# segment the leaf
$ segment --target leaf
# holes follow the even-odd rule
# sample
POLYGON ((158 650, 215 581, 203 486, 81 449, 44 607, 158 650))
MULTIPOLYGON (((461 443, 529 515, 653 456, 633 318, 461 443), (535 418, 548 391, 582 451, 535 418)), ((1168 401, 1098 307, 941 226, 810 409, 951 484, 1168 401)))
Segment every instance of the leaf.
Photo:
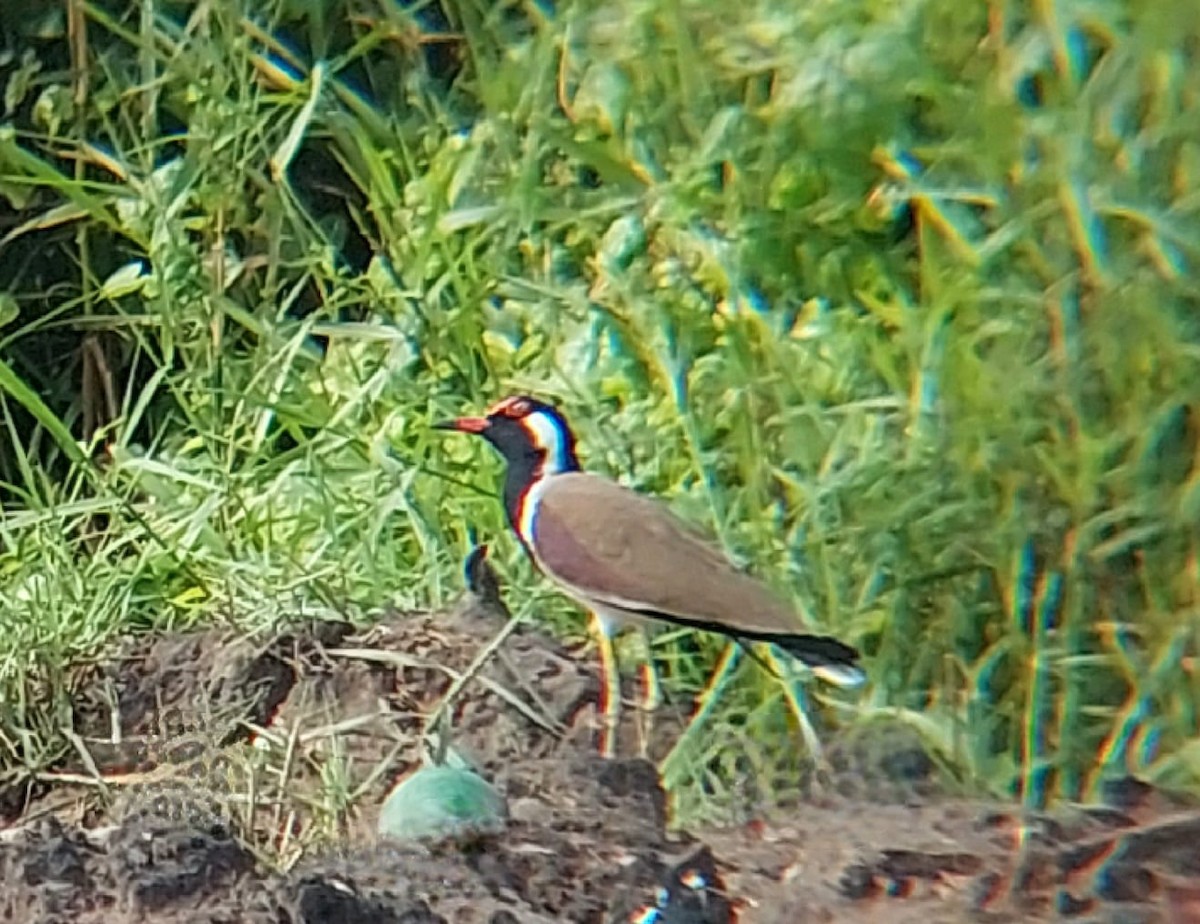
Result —
POLYGON ((151 277, 147 271, 142 261, 134 261, 125 265, 110 275, 102 284, 100 290, 101 294, 111 299, 116 299, 142 290, 151 277))
POLYGON ((87 465, 88 461, 83 451, 64 423, 58 418, 42 400, 4 360, 0 358, 0 387, 26 408, 51 436, 71 461, 79 465, 87 465))

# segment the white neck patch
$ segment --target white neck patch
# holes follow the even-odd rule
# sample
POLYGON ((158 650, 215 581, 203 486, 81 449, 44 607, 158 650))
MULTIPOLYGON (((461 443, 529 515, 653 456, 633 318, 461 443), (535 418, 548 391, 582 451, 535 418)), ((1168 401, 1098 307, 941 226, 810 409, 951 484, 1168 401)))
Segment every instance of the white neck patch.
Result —
POLYGON ((540 478, 529 487, 522 499, 519 521, 516 525, 516 530, 537 562, 537 555, 535 550, 536 528, 536 518, 541 497, 548 483, 544 478, 540 478))
POLYGON ((545 452, 545 458, 541 472, 542 476, 557 474, 567 470, 570 466, 566 456, 567 442, 560 424, 550 415, 538 411, 525 417, 522 422, 535 446, 545 452))

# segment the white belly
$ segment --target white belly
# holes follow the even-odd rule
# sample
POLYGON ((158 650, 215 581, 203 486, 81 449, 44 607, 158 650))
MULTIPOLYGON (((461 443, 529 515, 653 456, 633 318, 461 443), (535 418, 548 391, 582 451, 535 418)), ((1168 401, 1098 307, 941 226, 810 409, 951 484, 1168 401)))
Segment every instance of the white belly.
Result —
POLYGON ((627 611, 600 604, 592 604, 582 603, 594 613, 601 629, 609 638, 613 638, 623 630, 632 626, 638 626, 646 633, 648 638, 652 638, 662 625, 662 621, 640 614, 634 614, 627 611))

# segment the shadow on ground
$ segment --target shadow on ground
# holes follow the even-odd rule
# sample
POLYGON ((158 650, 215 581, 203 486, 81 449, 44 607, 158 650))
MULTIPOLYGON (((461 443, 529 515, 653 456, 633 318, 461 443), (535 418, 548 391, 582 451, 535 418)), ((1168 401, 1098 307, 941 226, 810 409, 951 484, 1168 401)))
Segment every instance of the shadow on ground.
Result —
POLYGON ((419 924, 423 922, 640 922, 662 924, 724 924, 728 922, 902 922, 1054 920, 1200 922, 1200 811, 1131 780, 1111 787, 1109 805, 1039 814, 941 795, 931 763, 909 745, 874 754, 861 736, 831 743, 834 784, 747 823, 716 829, 668 832, 666 804, 653 764, 640 759, 598 760, 592 746, 597 687, 591 660, 527 628, 515 632, 453 702, 455 738, 507 798, 510 817, 504 834, 436 847, 377 842, 375 814, 390 786, 419 765, 421 724, 501 625, 471 596, 450 613, 394 615, 361 637, 342 623, 322 623, 256 642, 214 630, 140 638, 81 678, 75 702, 76 753, 38 782, 0 793, 7 828, 0 835, 0 918, 24 922, 246 922, 250 924, 419 924), (878 769, 906 778, 895 791, 871 779, 878 769))

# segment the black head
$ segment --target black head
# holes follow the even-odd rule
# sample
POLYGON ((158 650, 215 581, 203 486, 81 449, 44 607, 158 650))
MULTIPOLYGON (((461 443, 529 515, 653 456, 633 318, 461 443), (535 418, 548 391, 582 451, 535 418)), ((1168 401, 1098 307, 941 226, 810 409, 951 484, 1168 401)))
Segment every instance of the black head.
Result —
POLYGON ((503 399, 490 407, 484 417, 466 417, 434 424, 436 428, 475 434, 483 437, 501 453, 508 465, 504 493, 505 505, 511 519, 518 515, 525 493, 532 484, 542 477, 580 469, 575 450, 575 437, 565 419, 555 407, 531 396, 519 395, 503 399))
POLYGON ((495 447, 510 465, 535 466, 538 476, 579 469, 575 451, 575 437, 562 414, 551 405, 530 396, 521 395, 506 398, 490 407, 484 417, 466 417, 438 423, 435 427, 480 435, 495 447))

